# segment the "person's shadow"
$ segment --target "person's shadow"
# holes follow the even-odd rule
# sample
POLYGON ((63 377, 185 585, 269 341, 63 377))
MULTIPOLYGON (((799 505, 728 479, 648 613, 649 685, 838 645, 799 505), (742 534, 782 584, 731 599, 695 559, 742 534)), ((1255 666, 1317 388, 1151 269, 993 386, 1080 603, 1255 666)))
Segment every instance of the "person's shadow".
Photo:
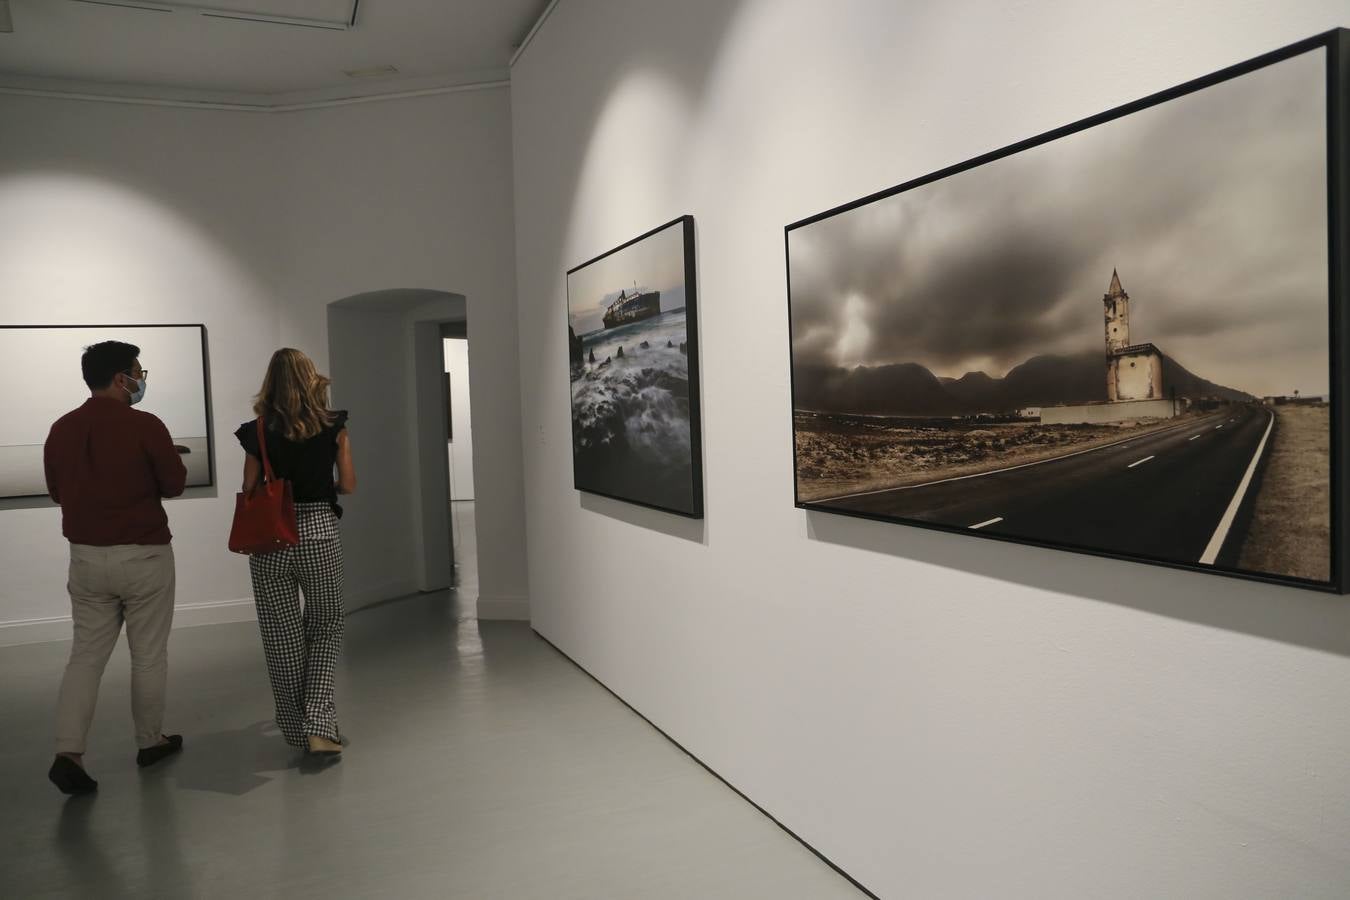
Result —
MULTIPOLYGON (((128 858, 110 852, 106 835, 100 835, 100 828, 108 826, 98 815, 97 794, 67 798, 60 814, 55 841, 59 853, 68 863, 64 871, 71 881, 67 887, 72 894, 113 898, 182 896, 191 876, 182 859, 174 790, 182 789, 201 790, 240 796, 272 780, 268 775, 300 766, 301 752, 286 745, 270 722, 260 722, 244 728, 194 736, 181 754, 140 772, 139 839, 144 865, 128 865, 128 858)), ((116 827, 124 830, 130 823, 121 820, 116 827)))
POLYGON ((143 781, 155 778, 172 779, 177 788, 204 791, 241 796, 271 781, 270 774, 296 768, 301 760, 300 751, 285 744, 272 723, 264 721, 239 729, 196 735, 181 755, 143 773, 143 781))
POLYGON ((77 892, 82 895, 122 898, 132 896, 123 873, 103 849, 91 826, 96 806, 97 794, 70 797, 65 802, 57 825, 56 844, 58 851, 68 862, 64 872, 82 888, 77 892))

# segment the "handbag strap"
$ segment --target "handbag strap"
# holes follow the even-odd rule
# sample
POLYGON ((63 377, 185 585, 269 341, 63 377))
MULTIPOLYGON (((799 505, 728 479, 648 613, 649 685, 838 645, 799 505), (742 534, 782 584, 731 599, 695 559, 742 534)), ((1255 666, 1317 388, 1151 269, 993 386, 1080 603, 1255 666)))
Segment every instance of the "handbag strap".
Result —
POLYGON ((276 480, 275 474, 271 467, 267 451, 264 427, 264 417, 260 415, 257 419, 257 427, 258 441, 264 472, 264 482, 271 482, 276 480))

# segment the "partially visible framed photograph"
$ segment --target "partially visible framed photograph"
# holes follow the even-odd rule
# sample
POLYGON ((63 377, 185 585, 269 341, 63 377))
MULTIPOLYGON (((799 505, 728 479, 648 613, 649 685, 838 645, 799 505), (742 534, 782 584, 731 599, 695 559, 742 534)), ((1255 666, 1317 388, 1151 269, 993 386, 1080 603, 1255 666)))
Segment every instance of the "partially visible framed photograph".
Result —
POLYGON ((165 423, 187 469, 187 487, 213 485, 213 450, 210 433, 210 406, 205 325, 164 325, 0 326, 0 353, 14 372, 22 374, 24 390, 8 392, 5 415, 0 416, 0 499, 47 495, 42 452, 51 425, 60 417, 83 404, 90 396, 81 374, 81 357, 86 346, 113 339, 140 347, 140 363, 152 373, 144 400, 135 408, 155 414, 165 423))

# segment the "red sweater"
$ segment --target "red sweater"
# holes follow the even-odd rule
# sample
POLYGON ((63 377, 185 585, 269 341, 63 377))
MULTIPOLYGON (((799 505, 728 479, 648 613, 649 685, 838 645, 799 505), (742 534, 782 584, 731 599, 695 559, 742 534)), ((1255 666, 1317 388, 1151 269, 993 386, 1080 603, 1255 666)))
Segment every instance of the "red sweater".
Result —
POLYGON ((187 470, 175 450, 169 432, 161 420, 113 398, 94 397, 53 424, 44 448, 45 473, 49 494, 63 509, 63 533, 71 543, 99 546, 130 544, 168 544, 172 538, 160 498, 177 496, 184 491, 187 470))

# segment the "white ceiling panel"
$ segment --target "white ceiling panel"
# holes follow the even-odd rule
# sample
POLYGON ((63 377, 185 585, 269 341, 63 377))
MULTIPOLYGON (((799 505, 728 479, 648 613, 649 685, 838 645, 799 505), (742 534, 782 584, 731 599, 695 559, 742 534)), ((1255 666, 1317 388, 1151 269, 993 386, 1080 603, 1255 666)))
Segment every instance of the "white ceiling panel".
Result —
POLYGON ((359 0, 353 28, 297 27, 283 23, 202 15, 202 9, 223 10, 231 14, 333 23, 350 18, 354 0, 136 0, 105 0, 99 4, 74 0, 10 0, 14 32, 0 35, 0 77, 59 79, 88 84, 130 85, 240 94, 284 94, 335 88, 353 82, 344 72, 393 65, 399 74, 390 81, 423 84, 433 78, 465 82, 505 76, 513 49, 548 3, 544 0, 359 0))

